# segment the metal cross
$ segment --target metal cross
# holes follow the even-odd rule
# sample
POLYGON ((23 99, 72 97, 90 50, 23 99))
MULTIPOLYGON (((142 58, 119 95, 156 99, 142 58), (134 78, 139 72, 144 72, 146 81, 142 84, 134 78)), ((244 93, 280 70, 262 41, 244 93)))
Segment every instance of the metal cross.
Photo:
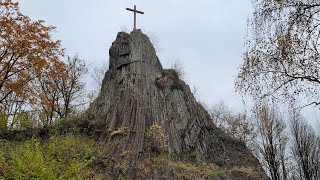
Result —
POLYGON ((136 30, 136 13, 144 14, 144 12, 140 11, 139 12, 136 8, 136 5, 134 5, 134 9, 126 8, 126 10, 134 12, 134 30, 136 30))

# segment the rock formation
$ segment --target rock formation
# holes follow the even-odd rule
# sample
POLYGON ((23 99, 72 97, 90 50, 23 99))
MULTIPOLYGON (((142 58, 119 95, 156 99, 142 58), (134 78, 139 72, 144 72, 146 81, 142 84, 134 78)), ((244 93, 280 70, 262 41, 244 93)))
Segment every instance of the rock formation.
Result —
POLYGON ((107 179, 211 179, 215 180, 226 179, 267 179, 259 163, 243 143, 231 138, 215 126, 208 113, 196 100, 192 94, 188 85, 179 78, 174 70, 163 69, 149 38, 139 30, 129 33, 119 32, 109 51, 110 57, 109 70, 106 72, 98 98, 92 103, 87 111, 90 120, 101 123, 107 135, 101 138, 101 144, 104 150, 107 179))

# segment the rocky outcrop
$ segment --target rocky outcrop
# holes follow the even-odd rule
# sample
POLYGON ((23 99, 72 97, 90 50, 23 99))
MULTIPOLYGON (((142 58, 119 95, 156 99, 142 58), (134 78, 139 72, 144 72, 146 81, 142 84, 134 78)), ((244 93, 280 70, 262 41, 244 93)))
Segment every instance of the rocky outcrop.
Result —
POLYGON ((119 32, 109 51, 110 57, 109 69, 105 75, 99 96, 90 106, 86 113, 90 120, 102 123, 108 135, 101 138, 101 144, 104 148, 106 171, 109 179, 188 179, 267 179, 260 165, 243 143, 229 137, 214 125, 212 120, 204 108, 196 101, 189 88, 177 75, 176 71, 163 69, 149 38, 138 29, 130 33, 119 32))

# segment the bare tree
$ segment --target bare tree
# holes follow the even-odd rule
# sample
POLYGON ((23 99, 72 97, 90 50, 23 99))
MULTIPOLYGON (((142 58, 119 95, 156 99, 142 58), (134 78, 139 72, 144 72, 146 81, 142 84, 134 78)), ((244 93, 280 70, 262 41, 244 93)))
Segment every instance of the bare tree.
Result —
POLYGON ((171 69, 175 70, 175 71, 180 79, 183 79, 184 75, 185 75, 184 66, 181 60, 180 59, 176 59, 171 66, 171 69))
POLYGON ((94 84, 99 88, 101 88, 103 79, 105 75, 105 74, 109 68, 107 67, 109 66, 107 61, 103 61, 102 63, 99 63, 93 67, 93 72, 91 72, 91 76, 94 81, 94 84))
POLYGON ((293 137, 292 152, 296 161, 298 166, 299 174, 300 178, 308 180, 316 180, 320 179, 320 138, 315 132, 313 128, 300 116, 295 116, 291 122, 291 130, 293 137))
POLYGON ((127 26, 126 25, 122 25, 121 27, 120 25, 120 31, 123 32, 130 33, 127 26))
POLYGON ((30 109, 30 107, 27 100, 29 98, 25 97, 28 95, 18 95, 14 93, 9 94, 6 99, 2 102, 2 106, 1 110, 3 115, 7 116, 4 118, 11 121, 8 121, 8 129, 10 130, 14 128, 17 124, 19 124, 17 116, 19 115, 17 114, 24 113, 26 110, 27 112, 28 106, 30 109))
POLYGON ((221 101, 211 106, 209 110, 209 113, 213 121, 218 128, 222 128, 222 129, 226 127, 227 125, 226 123, 230 120, 227 120, 232 118, 232 113, 223 101, 221 101))
POLYGON ((84 76, 88 73, 88 69, 84 60, 79 58, 78 56, 74 56, 73 58, 68 57, 67 68, 67 74, 69 78, 65 81, 62 81, 61 85, 57 82, 57 86, 62 95, 63 102, 62 104, 62 108, 58 110, 58 113, 61 119, 62 118, 68 116, 71 112, 80 106, 84 105, 85 104, 89 102, 84 99, 86 98, 86 94, 84 90, 85 84, 83 81, 84 76))
POLYGON ((214 105, 209 108, 209 113, 213 121, 217 127, 222 129, 225 132, 230 135, 234 138, 243 142, 248 143, 251 139, 253 131, 253 124, 250 118, 244 113, 234 113, 227 107, 223 101, 220 101, 220 102, 214 105))
POLYGON ((159 53, 163 50, 162 49, 160 46, 160 42, 158 36, 158 35, 151 31, 147 31, 146 33, 149 38, 149 39, 151 42, 156 52, 159 53))
POLYGON ((67 62, 66 68, 65 77, 57 74, 55 79, 48 79, 46 75, 40 76, 38 80, 39 82, 39 95, 41 98, 41 107, 37 107, 40 111, 45 113, 47 121, 46 124, 51 124, 54 119, 67 117, 79 107, 87 103, 86 96, 84 89, 85 84, 82 79, 88 71, 84 60, 77 57, 79 56, 75 56, 72 58, 68 57, 67 62))
POLYGON ((199 93, 199 87, 195 85, 193 86, 191 91, 193 95, 197 101, 197 102, 201 103, 206 109, 206 106, 203 102, 202 104, 199 93))

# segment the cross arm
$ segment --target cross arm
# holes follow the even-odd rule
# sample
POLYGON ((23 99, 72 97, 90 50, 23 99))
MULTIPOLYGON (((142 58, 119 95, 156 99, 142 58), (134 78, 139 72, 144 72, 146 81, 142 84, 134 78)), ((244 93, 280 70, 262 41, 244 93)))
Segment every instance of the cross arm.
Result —
POLYGON ((144 12, 136 10, 130 8, 126 8, 126 10, 139 13, 142 14, 144 14, 144 12))

